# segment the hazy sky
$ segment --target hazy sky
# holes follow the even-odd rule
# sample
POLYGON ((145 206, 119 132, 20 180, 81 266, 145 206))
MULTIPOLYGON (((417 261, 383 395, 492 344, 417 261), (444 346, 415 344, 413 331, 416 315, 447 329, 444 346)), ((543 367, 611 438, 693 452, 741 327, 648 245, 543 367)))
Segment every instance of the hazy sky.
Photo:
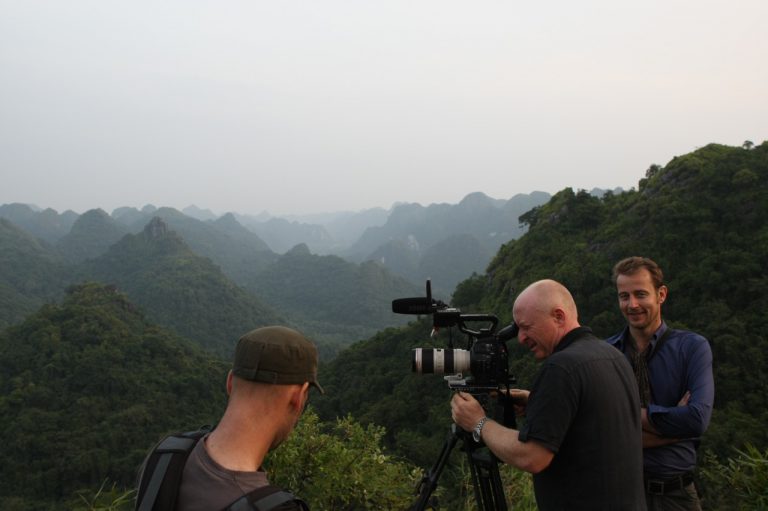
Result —
POLYGON ((661 164, 711 142, 733 145, 768 140, 768 0, 520 1, 387 0, 227 1, 0 0, 0 203, 25 202, 62 211, 152 205, 182 208, 192 204, 221 213, 308 213, 390 206, 397 201, 454 203, 475 190, 500 199, 527 192, 636 186, 650 164, 661 164))

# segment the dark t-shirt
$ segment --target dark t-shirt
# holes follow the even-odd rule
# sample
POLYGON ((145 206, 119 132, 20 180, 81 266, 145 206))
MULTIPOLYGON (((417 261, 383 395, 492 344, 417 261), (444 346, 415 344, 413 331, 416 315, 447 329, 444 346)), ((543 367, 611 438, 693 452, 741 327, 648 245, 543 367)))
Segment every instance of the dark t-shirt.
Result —
MULTIPOLYGON (((200 440, 190 454, 184 469, 177 504, 176 511, 217 511, 225 508, 254 489, 269 485, 266 473, 260 470, 253 472, 235 471, 224 468, 211 458, 204 447, 207 436, 200 440)), ((276 509, 283 510, 302 509, 291 501, 276 509)))
POLYGON ((554 353, 545 360, 533 384, 526 411, 526 421, 520 432, 520 441, 535 440, 556 454, 548 468, 534 475, 534 487, 539 510, 603 509, 608 510, 645 510, 642 467, 642 440, 639 397, 632 369, 623 355, 591 334, 588 328, 580 327, 568 333, 558 345, 554 353))

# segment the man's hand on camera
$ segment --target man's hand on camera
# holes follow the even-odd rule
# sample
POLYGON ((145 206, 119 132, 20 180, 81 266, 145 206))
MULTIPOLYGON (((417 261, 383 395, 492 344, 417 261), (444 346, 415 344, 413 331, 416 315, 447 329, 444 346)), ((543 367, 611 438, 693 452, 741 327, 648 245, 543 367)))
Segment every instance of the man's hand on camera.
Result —
POLYGON ((476 425, 486 414, 479 402, 470 394, 463 392, 457 392, 453 397, 451 401, 452 420, 462 429, 467 432, 471 432, 476 425))

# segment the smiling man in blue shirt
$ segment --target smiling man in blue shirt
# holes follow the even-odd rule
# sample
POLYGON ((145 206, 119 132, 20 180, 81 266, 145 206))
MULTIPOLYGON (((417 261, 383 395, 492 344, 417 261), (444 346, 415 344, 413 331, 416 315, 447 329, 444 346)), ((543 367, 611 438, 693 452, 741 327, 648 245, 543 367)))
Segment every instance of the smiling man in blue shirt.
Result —
POLYGON ((692 473, 696 465, 698 444, 710 421, 714 397, 714 383, 712 369, 712 354, 708 340, 693 332, 669 328, 662 319, 661 307, 668 295, 668 289, 663 283, 663 274, 658 265, 648 258, 631 257, 618 262, 613 269, 613 278, 617 288, 619 307, 627 322, 625 329, 607 341, 625 354, 634 369, 641 400, 641 413, 643 428, 643 456, 647 507, 649 511, 701 510, 700 502, 693 482, 692 473))

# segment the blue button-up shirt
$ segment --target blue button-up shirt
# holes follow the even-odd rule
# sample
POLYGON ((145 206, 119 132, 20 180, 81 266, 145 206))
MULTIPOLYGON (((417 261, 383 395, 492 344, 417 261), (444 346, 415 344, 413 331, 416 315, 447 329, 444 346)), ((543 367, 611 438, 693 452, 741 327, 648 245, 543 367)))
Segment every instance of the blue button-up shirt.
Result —
MULTIPOLYGON (((644 468, 647 473, 660 477, 676 475, 692 470, 696 464, 696 451, 701 436, 709 425, 714 399, 714 382, 712 368, 712 353, 708 341, 702 336, 690 331, 670 329, 663 341, 658 343, 667 331, 667 325, 663 322, 651 340, 651 354, 647 364, 652 399, 647 410, 649 420, 662 436, 684 439, 669 445, 644 449, 644 468), (687 390, 691 393, 688 404, 684 406, 677 405, 687 390)), ((629 328, 625 327, 624 331, 606 340, 629 357, 627 343, 629 328)))

